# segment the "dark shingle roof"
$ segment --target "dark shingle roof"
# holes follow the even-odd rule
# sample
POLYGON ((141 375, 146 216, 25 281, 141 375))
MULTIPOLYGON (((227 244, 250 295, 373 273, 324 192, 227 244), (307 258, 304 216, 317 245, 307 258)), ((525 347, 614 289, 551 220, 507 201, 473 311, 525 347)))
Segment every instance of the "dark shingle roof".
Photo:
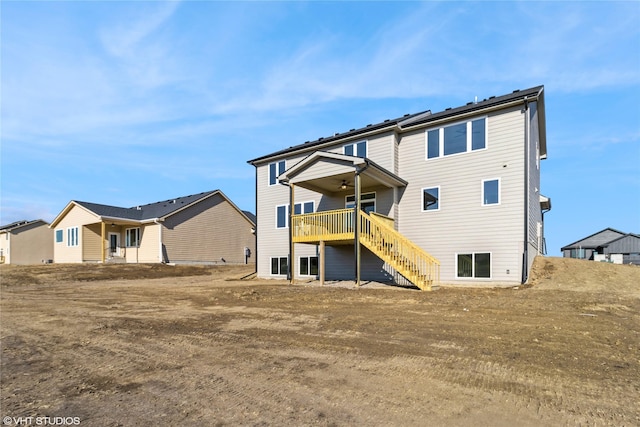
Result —
POLYGON ((399 126, 401 127, 423 125, 433 121, 441 120, 450 117, 500 105, 539 94, 544 87, 541 85, 523 90, 516 90, 509 94, 496 97, 493 96, 476 103, 471 103, 455 108, 449 108, 443 111, 431 114, 429 110, 424 111, 414 114, 410 114, 394 119, 352 130, 342 133, 337 133, 329 137, 321 138, 315 141, 307 142, 247 161, 251 164, 273 157, 275 157, 300 150, 306 150, 313 147, 331 142, 390 127, 399 126))
POLYGON ((73 201, 83 207, 100 216, 106 217, 136 220, 146 220, 165 217, 172 213, 212 194, 220 190, 215 190, 206 192, 148 204, 126 208, 119 207, 80 201, 73 201))
POLYGON ((9 231, 26 226, 32 224, 39 222, 46 224, 46 222, 41 219, 37 219, 39 220, 22 220, 14 222, 13 223, 2 226, 0 226, 0 231, 9 231))

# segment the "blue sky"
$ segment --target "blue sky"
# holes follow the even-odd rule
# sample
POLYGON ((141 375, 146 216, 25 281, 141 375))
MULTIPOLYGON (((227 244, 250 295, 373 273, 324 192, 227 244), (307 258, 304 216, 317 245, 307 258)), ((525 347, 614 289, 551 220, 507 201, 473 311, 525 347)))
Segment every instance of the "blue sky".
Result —
POLYGON ((640 2, 158 2, 1 2, 1 147, 0 224, 23 219, 53 219, 71 199, 128 207, 220 188, 241 208, 255 212, 255 171, 245 161, 309 140, 428 109, 436 112, 468 102, 545 84, 548 157, 542 164, 542 193, 552 198, 553 210, 545 216, 548 254, 559 255, 559 247, 607 227, 640 234, 640 2))

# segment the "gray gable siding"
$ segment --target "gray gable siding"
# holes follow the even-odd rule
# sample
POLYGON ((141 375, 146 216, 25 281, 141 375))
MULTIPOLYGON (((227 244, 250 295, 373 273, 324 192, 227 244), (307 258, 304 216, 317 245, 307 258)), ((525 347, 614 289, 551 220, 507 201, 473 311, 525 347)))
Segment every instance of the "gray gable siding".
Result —
POLYGON ((640 253, 640 236, 632 234, 628 234, 609 243, 607 245, 605 248, 605 254, 621 254, 640 253))
POLYGON ((570 249, 577 249, 596 248, 602 246, 611 241, 625 235, 625 233, 619 231, 611 228, 608 228, 584 238, 562 248, 560 249, 563 251, 570 249))

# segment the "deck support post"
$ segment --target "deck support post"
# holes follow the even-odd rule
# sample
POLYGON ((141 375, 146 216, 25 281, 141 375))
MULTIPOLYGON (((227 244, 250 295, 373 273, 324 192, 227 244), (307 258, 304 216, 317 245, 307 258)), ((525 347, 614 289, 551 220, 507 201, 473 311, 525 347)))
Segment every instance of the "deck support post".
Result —
POLYGON ((289 215, 289 265, 288 272, 290 283, 293 286, 295 279, 295 258, 294 251, 295 245, 293 241, 293 217, 295 210, 295 199, 294 192, 295 184, 289 183, 290 194, 289 215))
POLYGON ((319 243, 319 273, 320 285, 323 286, 325 281, 325 243, 322 239, 319 243))
POLYGON ((101 261, 104 265, 106 256, 105 252, 105 248, 106 244, 105 239, 105 233, 106 235, 105 226, 106 226, 104 221, 101 221, 101 261))
POLYGON ((357 287, 360 287, 361 269, 361 259, 360 236, 360 223, 361 201, 361 187, 359 169, 355 174, 354 186, 355 186, 354 225, 354 235, 355 257, 355 282, 357 287))

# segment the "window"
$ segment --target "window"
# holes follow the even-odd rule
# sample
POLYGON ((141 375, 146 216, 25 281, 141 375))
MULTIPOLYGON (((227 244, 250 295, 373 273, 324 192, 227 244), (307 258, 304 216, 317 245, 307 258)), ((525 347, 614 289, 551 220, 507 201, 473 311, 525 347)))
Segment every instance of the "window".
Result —
POLYGON ((486 145, 485 146, 485 142, 486 130, 485 132, 486 123, 485 119, 478 119, 480 120, 475 120, 471 122, 472 132, 471 142, 472 146, 472 150, 477 150, 484 149, 486 145))
POLYGON ((487 205, 500 204, 500 179, 492 179, 490 180, 482 180, 482 195, 483 205, 487 205))
MULTIPOLYGON (((375 205, 376 193, 369 193, 361 194, 361 210, 368 213, 375 212, 375 205)), ((351 196, 346 196, 345 207, 347 209, 353 208, 355 205, 355 195, 349 195, 351 196)))
POLYGON ((56 243, 62 243, 63 241, 63 230, 60 229, 55 231, 55 239, 56 243))
POLYGON ((288 224, 288 205, 281 205, 276 207, 276 228, 287 228, 288 224))
POLYGON ((314 276, 318 275, 318 256, 313 256, 311 257, 301 257, 299 260, 299 274, 302 276, 314 276))
POLYGON ((439 129, 434 130, 427 131, 427 158, 436 158, 440 156, 439 145, 439 129))
POLYGON ((126 229, 125 234, 125 243, 126 247, 139 247, 140 243, 140 229, 138 228, 129 228, 131 229, 126 229))
POLYGON ((361 157, 363 158, 367 156, 367 141, 350 144, 344 146, 344 153, 345 155, 361 157))
MULTIPOLYGON (((276 207, 276 228, 288 228, 289 224, 289 205, 280 205, 276 207)), ((313 213, 314 212, 315 202, 313 201, 308 201, 294 204, 294 215, 313 213)))
POLYGON ((585 259, 586 257, 585 249, 581 248, 575 248, 570 250, 570 258, 585 259))
POLYGON ((314 204, 313 200, 308 202, 298 203, 294 204, 294 215, 306 214, 315 212, 314 211, 314 204))
POLYGON ((275 185, 280 181, 276 178, 286 171, 286 164, 285 159, 281 161, 272 163, 269 164, 269 185, 275 185))
POLYGON ((426 158, 429 159, 472 151, 486 149, 486 118, 476 119, 476 120, 458 123, 440 128, 428 130, 426 133, 426 158))
POLYGON ((445 127, 443 132, 444 138, 444 156, 465 152, 467 149, 467 123, 462 123, 456 125, 445 127))
POLYGON ((271 257, 271 275, 288 275, 288 257, 271 257))
POLYGON ((423 195, 422 197, 423 201, 422 210, 424 211, 439 210, 439 191, 440 187, 434 187, 432 188, 427 188, 423 189, 423 195))
POLYGON ((457 278, 491 278, 491 253, 469 253, 467 254, 457 254, 457 278))
POLYGON ((71 247, 78 246, 78 227, 70 227, 72 228, 67 228, 67 246, 71 247))

